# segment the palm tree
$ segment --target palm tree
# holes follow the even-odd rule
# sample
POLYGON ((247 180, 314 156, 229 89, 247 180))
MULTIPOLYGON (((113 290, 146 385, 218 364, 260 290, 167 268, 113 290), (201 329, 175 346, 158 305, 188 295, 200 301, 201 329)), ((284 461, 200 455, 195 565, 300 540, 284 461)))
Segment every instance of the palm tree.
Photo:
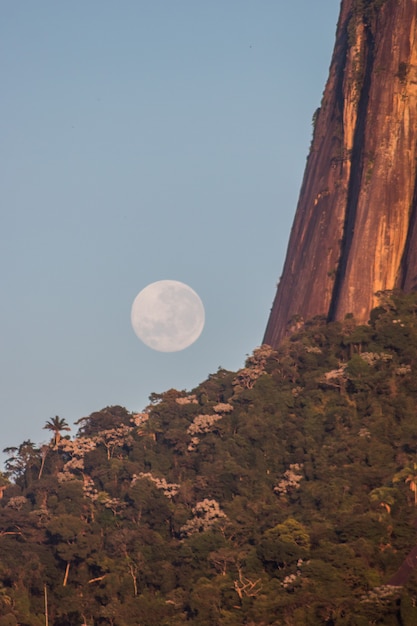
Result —
POLYGON ((405 480, 406 483, 408 483, 411 490, 414 494, 414 505, 417 506, 417 466, 414 462, 412 471, 409 473, 405 480))
POLYGON ((54 435, 53 440, 54 447, 57 447, 59 442, 61 438, 61 431, 69 431, 71 430, 67 423, 65 419, 59 418, 59 416, 55 416, 55 417, 48 420, 43 428, 48 430, 53 431, 54 435))
POLYGON ((391 509, 395 501, 395 494, 396 490, 393 488, 384 486, 376 488, 370 492, 369 496, 371 501, 374 502, 379 503, 379 506, 383 507, 389 515, 391 513, 391 509))
POLYGON ((412 466, 408 466, 396 474, 393 479, 393 483, 397 482, 403 478, 409 485, 410 490, 414 493, 414 505, 417 506, 417 463, 414 462, 412 466))

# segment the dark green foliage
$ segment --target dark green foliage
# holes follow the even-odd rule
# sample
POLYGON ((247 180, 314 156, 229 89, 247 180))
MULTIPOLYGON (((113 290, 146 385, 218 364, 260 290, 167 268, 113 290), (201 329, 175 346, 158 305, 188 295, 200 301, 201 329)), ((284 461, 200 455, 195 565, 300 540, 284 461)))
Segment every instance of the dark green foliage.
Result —
POLYGON ((350 46, 354 45, 356 41, 356 26, 359 21, 363 22, 366 26, 372 30, 375 28, 376 18, 378 13, 387 1, 388 0, 353 0, 352 7, 347 29, 348 41, 350 46))
POLYGON ((404 62, 400 62, 399 64, 397 76, 398 76, 400 83, 405 84, 406 82, 409 70, 409 66, 408 64, 404 62))
POLYGON ((39 626, 44 623, 44 590, 47 586, 50 626, 132 626, 177 626, 186 623, 202 626, 279 625, 311 625, 358 626, 372 623, 399 626, 417 623, 417 570, 407 569, 402 588, 386 587, 417 543, 417 294, 381 294, 379 307, 373 311, 368 325, 356 326, 351 316, 342 323, 326 324, 322 317, 310 321, 273 352, 267 345, 256 350, 237 374, 220 369, 190 393, 173 390, 150 396, 151 405, 138 416, 119 406, 106 408, 80 420, 80 430, 73 439, 58 436, 67 424, 57 417, 47 423, 54 436, 50 445, 39 448, 29 440, 10 450, 0 487, 4 494, 0 504, 0 626, 39 626))

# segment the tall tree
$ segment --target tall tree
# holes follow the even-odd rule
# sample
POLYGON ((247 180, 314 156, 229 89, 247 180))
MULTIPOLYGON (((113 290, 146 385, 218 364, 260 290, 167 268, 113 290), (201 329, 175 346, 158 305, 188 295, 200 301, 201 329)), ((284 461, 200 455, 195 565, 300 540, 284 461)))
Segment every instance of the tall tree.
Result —
POLYGON ((49 430, 53 432, 53 443, 56 448, 61 438, 61 431, 69 431, 71 430, 68 424, 65 419, 58 417, 60 416, 56 416, 48 420, 43 428, 49 430))

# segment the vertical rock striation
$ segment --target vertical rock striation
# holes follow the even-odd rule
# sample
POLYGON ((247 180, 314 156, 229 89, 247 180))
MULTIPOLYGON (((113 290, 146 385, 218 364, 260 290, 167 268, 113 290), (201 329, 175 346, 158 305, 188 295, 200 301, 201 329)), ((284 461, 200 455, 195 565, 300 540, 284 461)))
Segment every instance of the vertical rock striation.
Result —
POLYGON ((297 316, 306 319, 323 314, 330 320, 341 319, 351 312, 359 322, 366 322, 370 311, 377 303, 376 292, 398 288, 408 291, 417 288, 417 175, 417 0, 342 0, 331 66, 321 105, 315 116, 315 128, 283 271, 264 337, 264 342, 276 347, 288 331, 291 319, 297 316))

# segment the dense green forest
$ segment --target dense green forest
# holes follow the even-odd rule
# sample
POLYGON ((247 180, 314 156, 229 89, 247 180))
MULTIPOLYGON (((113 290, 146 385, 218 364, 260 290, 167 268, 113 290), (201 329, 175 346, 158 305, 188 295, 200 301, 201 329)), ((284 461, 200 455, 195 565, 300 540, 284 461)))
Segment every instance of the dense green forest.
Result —
POLYGON ((28 440, 6 451, 8 456, 0 486, 0 626, 40 626, 45 624, 45 597, 50 626, 173 626, 188 623, 195 626, 338 625, 382 624, 404 626, 417 624, 417 535, 417 295, 380 294, 380 306, 373 311, 368 325, 357 326, 352 318, 328 325, 321 317, 306 323, 294 320, 293 333, 275 352, 266 345, 255 350, 238 373, 220 369, 192 391, 171 390, 150 396, 150 404, 142 414, 132 413, 120 406, 108 407, 78 421, 78 432, 72 437, 64 417, 49 418, 44 427, 51 432, 51 444, 39 446, 28 440))

